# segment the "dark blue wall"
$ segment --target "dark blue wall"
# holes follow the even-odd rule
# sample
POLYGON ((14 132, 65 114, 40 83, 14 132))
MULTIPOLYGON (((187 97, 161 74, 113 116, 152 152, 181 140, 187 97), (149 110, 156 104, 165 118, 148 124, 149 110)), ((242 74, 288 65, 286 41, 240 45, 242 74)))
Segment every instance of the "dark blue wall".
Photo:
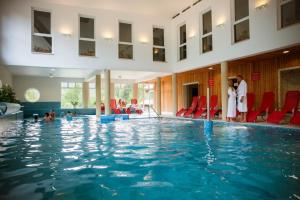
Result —
POLYGON ((61 109, 61 102, 38 102, 34 103, 26 102, 21 102, 21 104, 23 107, 22 109, 24 113, 24 118, 32 117, 34 113, 35 114, 38 114, 41 118, 46 112, 50 112, 51 109, 55 109, 54 110, 57 114, 59 117, 62 112, 67 113, 67 111, 71 111, 72 112, 76 111, 77 114, 82 115, 95 115, 96 113, 96 109, 94 108, 82 109, 84 108, 79 108, 75 110, 73 109, 61 109))

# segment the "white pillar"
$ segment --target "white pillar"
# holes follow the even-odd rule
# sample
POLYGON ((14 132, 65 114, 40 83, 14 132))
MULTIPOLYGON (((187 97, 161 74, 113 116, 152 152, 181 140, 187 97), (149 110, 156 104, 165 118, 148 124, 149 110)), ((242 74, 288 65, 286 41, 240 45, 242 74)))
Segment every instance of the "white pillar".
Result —
POLYGON ((159 76, 156 80, 156 95, 157 99, 156 103, 157 107, 156 105, 157 112, 160 116, 161 114, 161 79, 159 76))
POLYGON ((101 75, 96 75, 95 81, 96 97, 96 115, 98 118, 101 114, 101 75))
POLYGON ((222 109, 222 120, 226 120, 227 112, 228 90, 228 62, 222 62, 221 65, 221 91, 222 109))
POLYGON ((173 110, 173 115, 176 116, 176 112, 178 111, 178 102, 177 89, 177 85, 176 74, 174 74, 176 73, 172 74, 172 94, 173 110))
POLYGON ((104 93, 105 103, 104 101, 105 107, 105 115, 107 115, 111 114, 110 101, 110 70, 104 70, 104 93))
POLYGON ((82 92, 83 98, 83 108, 88 108, 89 100, 89 82, 85 82, 87 81, 83 82, 82 92))

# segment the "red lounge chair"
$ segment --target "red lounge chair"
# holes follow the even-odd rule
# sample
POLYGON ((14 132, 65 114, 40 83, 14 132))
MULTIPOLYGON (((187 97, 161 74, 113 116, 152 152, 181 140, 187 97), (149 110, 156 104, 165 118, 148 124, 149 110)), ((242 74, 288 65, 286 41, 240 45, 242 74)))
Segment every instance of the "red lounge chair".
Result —
POLYGON ((263 114, 266 113, 270 113, 272 112, 274 108, 275 96, 274 92, 266 92, 263 94, 263 98, 259 109, 257 110, 252 111, 248 112, 247 117, 247 122, 255 122, 258 116, 263 114))
POLYGON ((138 105, 138 103, 137 99, 131 99, 131 105, 138 105))
POLYGON ((142 114, 144 112, 140 109, 138 109, 138 103, 137 99, 131 99, 131 106, 134 110, 134 112, 138 114, 142 114))
POLYGON ((126 108, 125 111, 126 114, 131 114, 131 112, 130 108, 126 108))
POLYGON ((210 118, 214 118, 214 117, 219 111, 217 108, 218 100, 218 96, 216 95, 212 95, 210 98, 210 118))
POLYGON ((188 110, 184 108, 180 109, 176 114, 177 118, 178 117, 184 116, 182 115, 188 110))
POLYGON ((300 111, 296 111, 290 121, 290 124, 295 125, 300 125, 300 111))
POLYGON ((112 111, 113 114, 121 114, 121 110, 117 108, 116 99, 111 99, 110 102, 110 107, 112 111))
POLYGON ((197 118, 201 117, 204 112, 205 114, 205 112, 207 108, 206 96, 201 96, 198 102, 198 105, 193 117, 193 118, 197 118))
POLYGON ((247 106, 248 112, 252 111, 254 107, 255 101, 255 94, 253 93, 247 93, 247 106))
POLYGON ((185 117, 189 117, 195 110, 197 106, 198 102, 198 96, 194 96, 196 97, 193 97, 191 106, 190 106, 184 114, 183 116, 185 117))
POLYGON ((283 108, 281 111, 275 111, 271 113, 267 119, 267 122, 270 123, 279 124, 283 119, 286 114, 286 113, 290 112, 294 113, 292 112, 296 111, 299 103, 300 96, 300 92, 298 91, 288 91, 286 94, 284 107, 283 108))

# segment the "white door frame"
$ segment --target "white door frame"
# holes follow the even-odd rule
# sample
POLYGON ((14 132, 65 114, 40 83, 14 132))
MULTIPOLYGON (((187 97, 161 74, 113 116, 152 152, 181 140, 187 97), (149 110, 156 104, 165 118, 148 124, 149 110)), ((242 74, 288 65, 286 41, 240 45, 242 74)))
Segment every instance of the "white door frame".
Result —
POLYGON ((281 96, 281 72, 286 71, 297 69, 300 69, 300 66, 294 66, 296 67, 283 68, 279 69, 278 72, 278 89, 277 87, 278 91, 278 107, 280 108, 282 107, 281 96))

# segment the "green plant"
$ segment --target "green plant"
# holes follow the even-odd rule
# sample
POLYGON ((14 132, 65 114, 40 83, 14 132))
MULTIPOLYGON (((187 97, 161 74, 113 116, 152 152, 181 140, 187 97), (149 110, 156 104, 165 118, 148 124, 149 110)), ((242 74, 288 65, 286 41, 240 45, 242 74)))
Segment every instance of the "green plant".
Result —
POLYGON ((64 96, 64 102, 69 103, 73 106, 74 109, 79 105, 81 96, 81 88, 71 88, 70 90, 69 88, 64 96))
POLYGON ((16 99, 15 93, 13 89, 10 85, 6 84, 1 87, 3 88, 0 88, 0 102, 17 103, 19 102, 16 99))

